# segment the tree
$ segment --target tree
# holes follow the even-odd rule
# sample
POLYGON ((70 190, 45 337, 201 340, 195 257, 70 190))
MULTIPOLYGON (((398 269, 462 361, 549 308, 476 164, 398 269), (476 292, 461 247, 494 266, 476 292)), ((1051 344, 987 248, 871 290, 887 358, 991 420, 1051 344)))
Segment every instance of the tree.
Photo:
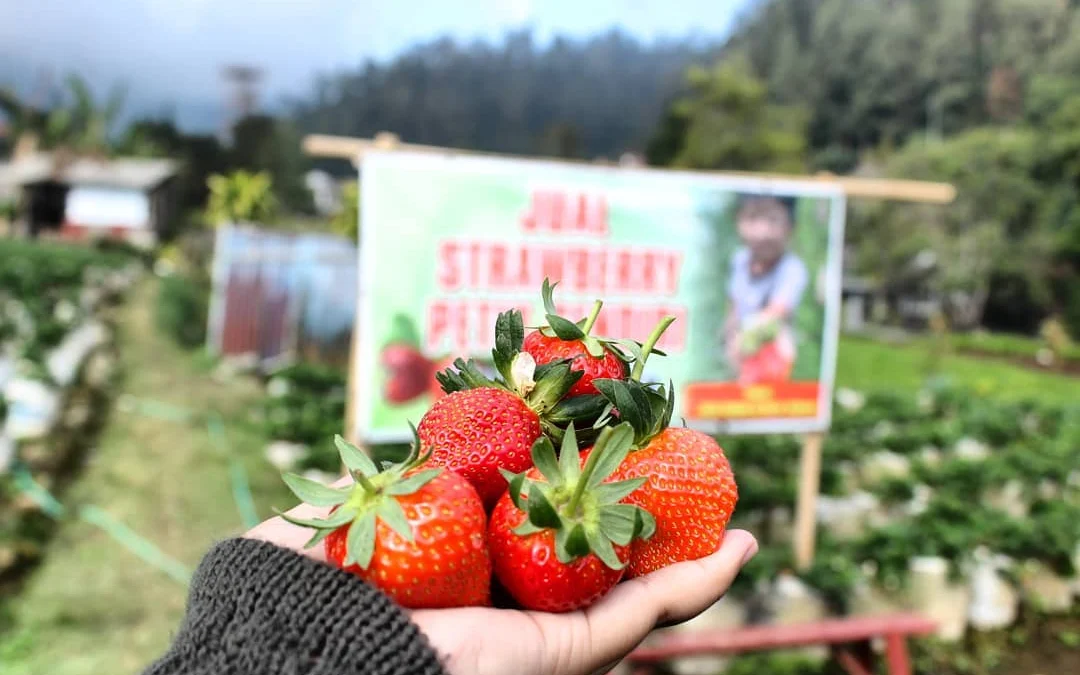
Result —
POLYGON ((58 103, 47 109, 38 108, 23 101, 10 90, 0 90, 0 108, 11 121, 11 135, 41 149, 59 149, 77 154, 108 155, 112 151, 110 136, 122 110, 126 92, 120 87, 114 87, 102 105, 98 104, 85 80, 80 75, 70 74, 65 82, 65 88, 57 94, 58 103))
POLYGON ((341 196, 342 208, 332 219, 331 226, 334 233, 357 241, 359 234, 359 203, 360 195, 358 182, 353 181, 343 185, 341 196))
POLYGON ((690 93, 673 104, 659 136, 650 144, 654 158, 663 156, 678 148, 671 163, 677 167, 736 170, 768 170, 798 172, 805 169, 805 138, 806 116, 800 108, 770 104, 765 84, 749 75, 742 61, 722 61, 712 68, 693 67, 687 75, 690 93), (675 136, 679 131, 684 132, 680 141, 675 136))
POLYGON ((278 204, 273 192, 272 178, 265 172, 252 173, 244 170, 238 170, 226 175, 215 174, 209 177, 207 181, 210 193, 206 209, 207 220, 214 226, 233 223, 251 223, 266 224, 272 222, 276 215, 278 204))
POLYGON ((276 197, 283 206, 293 211, 308 213, 313 211, 312 197, 304 181, 304 174, 310 162, 301 149, 299 135, 289 122, 264 115, 250 115, 239 120, 233 129, 233 143, 230 153, 230 162, 233 167, 253 172, 267 172, 272 179, 276 197))

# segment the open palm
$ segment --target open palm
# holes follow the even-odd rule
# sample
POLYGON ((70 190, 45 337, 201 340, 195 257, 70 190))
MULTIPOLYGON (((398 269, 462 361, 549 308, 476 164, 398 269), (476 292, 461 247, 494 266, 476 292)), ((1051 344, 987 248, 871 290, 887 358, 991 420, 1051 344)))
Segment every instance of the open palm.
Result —
MULTIPOLYGON (((521 675, 587 675, 607 672, 641 642, 654 627, 677 623, 692 618, 717 601, 729 587, 742 565, 752 557, 758 548, 751 534, 737 530, 729 531, 719 551, 703 559, 677 564, 620 584, 598 602, 585 610, 561 614, 485 608, 470 608, 410 611, 411 618, 426 636, 452 675, 501 675, 510 671, 521 675)), ((302 550, 311 533, 278 517, 267 520, 245 535, 295 550, 325 562, 322 546, 302 550)), ((305 518, 325 516, 325 510, 303 504, 288 512, 291 516, 305 518)))

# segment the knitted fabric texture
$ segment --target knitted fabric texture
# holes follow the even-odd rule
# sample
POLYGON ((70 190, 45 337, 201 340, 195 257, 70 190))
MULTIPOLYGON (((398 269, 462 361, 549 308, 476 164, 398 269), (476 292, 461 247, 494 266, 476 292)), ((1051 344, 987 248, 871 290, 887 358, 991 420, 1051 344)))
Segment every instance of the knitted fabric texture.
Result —
POLYGON ((445 675, 442 666, 420 631, 389 598, 354 576, 266 542, 232 538, 216 545, 202 561, 193 578, 188 600, 187 614, 171 648, 144 675, 445 675))

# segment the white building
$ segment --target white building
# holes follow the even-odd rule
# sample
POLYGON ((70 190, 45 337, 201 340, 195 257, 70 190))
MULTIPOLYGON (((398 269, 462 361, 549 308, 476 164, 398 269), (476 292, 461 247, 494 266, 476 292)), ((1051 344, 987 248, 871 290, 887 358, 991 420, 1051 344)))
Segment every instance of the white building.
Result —
POLYGON ((63 160, 50 153, 39 153, 10 164, 5 171, 8 180, 20 188, 19 219, 22 231, 31 236, 51 232, 57 233, 61 238, 79 240, 103 237, 122 239, 141 247, 153 246, 170 231, 177 213, 176 175, 178 165, 171 160, 134 158, 104 159, 82 157, 63 160))

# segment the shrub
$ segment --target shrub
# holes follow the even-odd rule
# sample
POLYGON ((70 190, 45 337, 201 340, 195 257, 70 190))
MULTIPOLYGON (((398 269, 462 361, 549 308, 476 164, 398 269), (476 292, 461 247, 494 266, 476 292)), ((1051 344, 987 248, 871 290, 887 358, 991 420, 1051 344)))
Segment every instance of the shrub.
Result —
POLYGON ((204 345, 206 338, 206 324, 209 305, 209 286, 180 275, 161 278, 155 319, 158 327, 178 344, 189 349, 204 345))

